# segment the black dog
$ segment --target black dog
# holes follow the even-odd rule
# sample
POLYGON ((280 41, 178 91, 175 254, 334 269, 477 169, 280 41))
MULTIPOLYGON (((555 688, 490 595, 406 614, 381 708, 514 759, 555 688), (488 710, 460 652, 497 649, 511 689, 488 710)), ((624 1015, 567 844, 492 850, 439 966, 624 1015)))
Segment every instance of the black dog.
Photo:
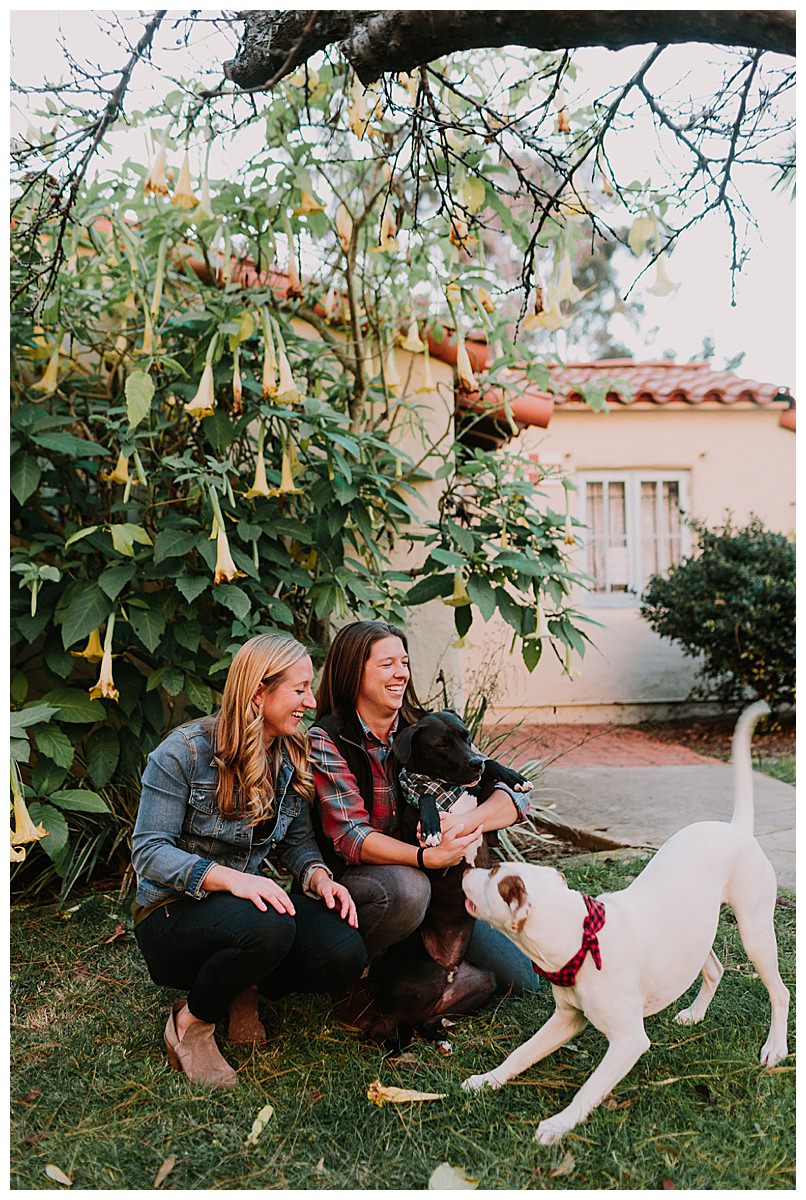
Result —
MULTIPOLYGON (((400 1046, 410 1040, 413 1030, 430 1039, 442 1038, 443 1016, 473 1013, 490 1000, 496 988, 493 974, 463 961, 474 925, 465 907, 461 878, 468 866, 489 866, 487 838, 494 843, 495 835, 485 835, 472 863, 465 862, 430 872, 432 900, 421 927, 374 961, 367 980, 368 1004, 354 1022, 370 1038, 400 1046)), ((525 777, 474 750, 468 730, 455 713, 447 711, 428 715, 403 730, 393 741, 392 751, 399 766, 400 815, 398 833, 404 841, 418 845, 417 826, 422 840, 436 846, 440 839, 440 810, 444 811, 460 798, 470 808, 469 796, 482 803, 500 782, 525 791, 531 786, 525 777)), ((473 827, 472 810, 467 816, 467 827, 473 827)))

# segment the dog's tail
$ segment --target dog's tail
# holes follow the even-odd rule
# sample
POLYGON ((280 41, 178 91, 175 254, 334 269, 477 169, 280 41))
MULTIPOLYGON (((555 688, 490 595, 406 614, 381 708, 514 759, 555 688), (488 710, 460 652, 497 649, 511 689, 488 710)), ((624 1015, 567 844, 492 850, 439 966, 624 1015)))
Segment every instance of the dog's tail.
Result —
POLYGON ((740 715, 733 735, 731 760, 734 774, 734 808, 731 823, 752 833, 754 829, 753 780, 752 774, 751 741, 753 731, 760 718, 770 712, 769 706, 763 699, 746 708, 740 715))

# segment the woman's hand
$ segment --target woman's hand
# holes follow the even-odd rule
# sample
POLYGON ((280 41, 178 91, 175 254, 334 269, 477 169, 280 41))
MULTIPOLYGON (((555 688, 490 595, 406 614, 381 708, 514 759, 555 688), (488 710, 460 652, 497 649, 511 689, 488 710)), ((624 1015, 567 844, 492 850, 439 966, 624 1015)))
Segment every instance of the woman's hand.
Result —
POLYGON ((481 839, 483 830, 474 813, 464 815, 464 820, 457 820, 451 823, 449 827, 442 826, 442 840, 439 846, 424 848, 423 865, 428 869, 435 869, 457 865, 465 856, 466 850, 481 839))
POLYGON ((279 913, 295 916, 295 909, 290 897, 277 883, 261 875, 254 875, 230 869, 226 888, 232 895, 251 901, 261 911, 266 911, 269 904, 279 913))
POLYGON ((351 895, 344 885, 337 883, 321 868, 314 872, 308 885, 311 891, 324 901, 325 905, 331 909, 338 907, 342 919, 346 919, 349 925, 354 928, 358 927, 357 913, 353 899, 351 895))

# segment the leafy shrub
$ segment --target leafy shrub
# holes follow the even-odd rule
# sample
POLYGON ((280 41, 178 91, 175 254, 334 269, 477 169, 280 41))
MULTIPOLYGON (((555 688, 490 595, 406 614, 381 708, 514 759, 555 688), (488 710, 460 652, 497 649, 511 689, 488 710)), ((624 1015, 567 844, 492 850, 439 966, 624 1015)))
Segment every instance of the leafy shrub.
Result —
POLYGON ((653 576, 642 597, 641 614, 658 634, 680 644, 686 656, 704 656, 697 694, 712 696, 727 704, 739 703, 752 696, 766 699, 774 708, 793 703, 795 691, 795 545, 783 535, 765 529, 760 519, 754 515, 745 527, 734 527, 730 516, 722 526, 710 529, 703 523, 691 521, 698 540, 695 553, 672 568, 665 577, 653 576))

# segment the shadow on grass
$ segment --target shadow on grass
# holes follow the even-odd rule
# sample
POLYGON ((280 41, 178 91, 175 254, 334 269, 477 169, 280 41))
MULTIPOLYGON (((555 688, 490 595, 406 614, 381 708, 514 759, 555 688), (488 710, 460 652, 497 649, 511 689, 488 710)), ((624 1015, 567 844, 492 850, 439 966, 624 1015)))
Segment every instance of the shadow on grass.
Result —
MULTIPOLYGON (((269 1045, 259 1048, 222 1046, 239 1072, 239 1088, 225 1094, 193 1089, 166 1064, 161 1038, 171 992, 152 985, 130 933, 106 944, 118 922, 129 926, 127 906, 116 895, 90 894, 69 917, 33 907, 15 910, 12 920, 12 1188, 54 1187, 44 1170, 54 1163, 81 1189, 149 1189, 165 1159, 177 1159, 163 1189, 423 1189, 434 1168, 445 1159, 478 1179, 481 1189, 659 1189, 666 1179, 680 1189, 762 1189, 794 1187, 794 1055, 772 1072, 761 1069, 757 1057, 770 1021, 767 994, 745 959, 731 912, 723 912, 715 945, 727 971, 703 1025, 686 1029, 673 1023, 674 1007, 646 1022, 653 1047, 587 1122, 555 1147, 541 1148, 532 1139, 538 1121, 562 1108, 600 1060, 605 1040, 593 1029, 497 1093, 465 1094, 459 1088, 466 1075, 491 1068, 544 1021, 553 1007, 549 994, 504 1000, 452 1029, 453 1057, 443 1059, 432 1045, 416 1042, 404 1057, 390 1061, 332 1021, 326 996, 297 996, 266 1008, 269 1045), (442 1101, 378 1108, 367 1101, 367 1087, 379 1076, 383 1083, 448 1094, 442 1101), (268 1103, 275 1109, 254 1149, 243 1145, 258 1111, 268 1103)), ((600 862, 568 868, 571 885, 592 893, 625 886, 641 864, 600 862)), ((776 910, 782 975, 794 994, 794 902, 776 910)))

